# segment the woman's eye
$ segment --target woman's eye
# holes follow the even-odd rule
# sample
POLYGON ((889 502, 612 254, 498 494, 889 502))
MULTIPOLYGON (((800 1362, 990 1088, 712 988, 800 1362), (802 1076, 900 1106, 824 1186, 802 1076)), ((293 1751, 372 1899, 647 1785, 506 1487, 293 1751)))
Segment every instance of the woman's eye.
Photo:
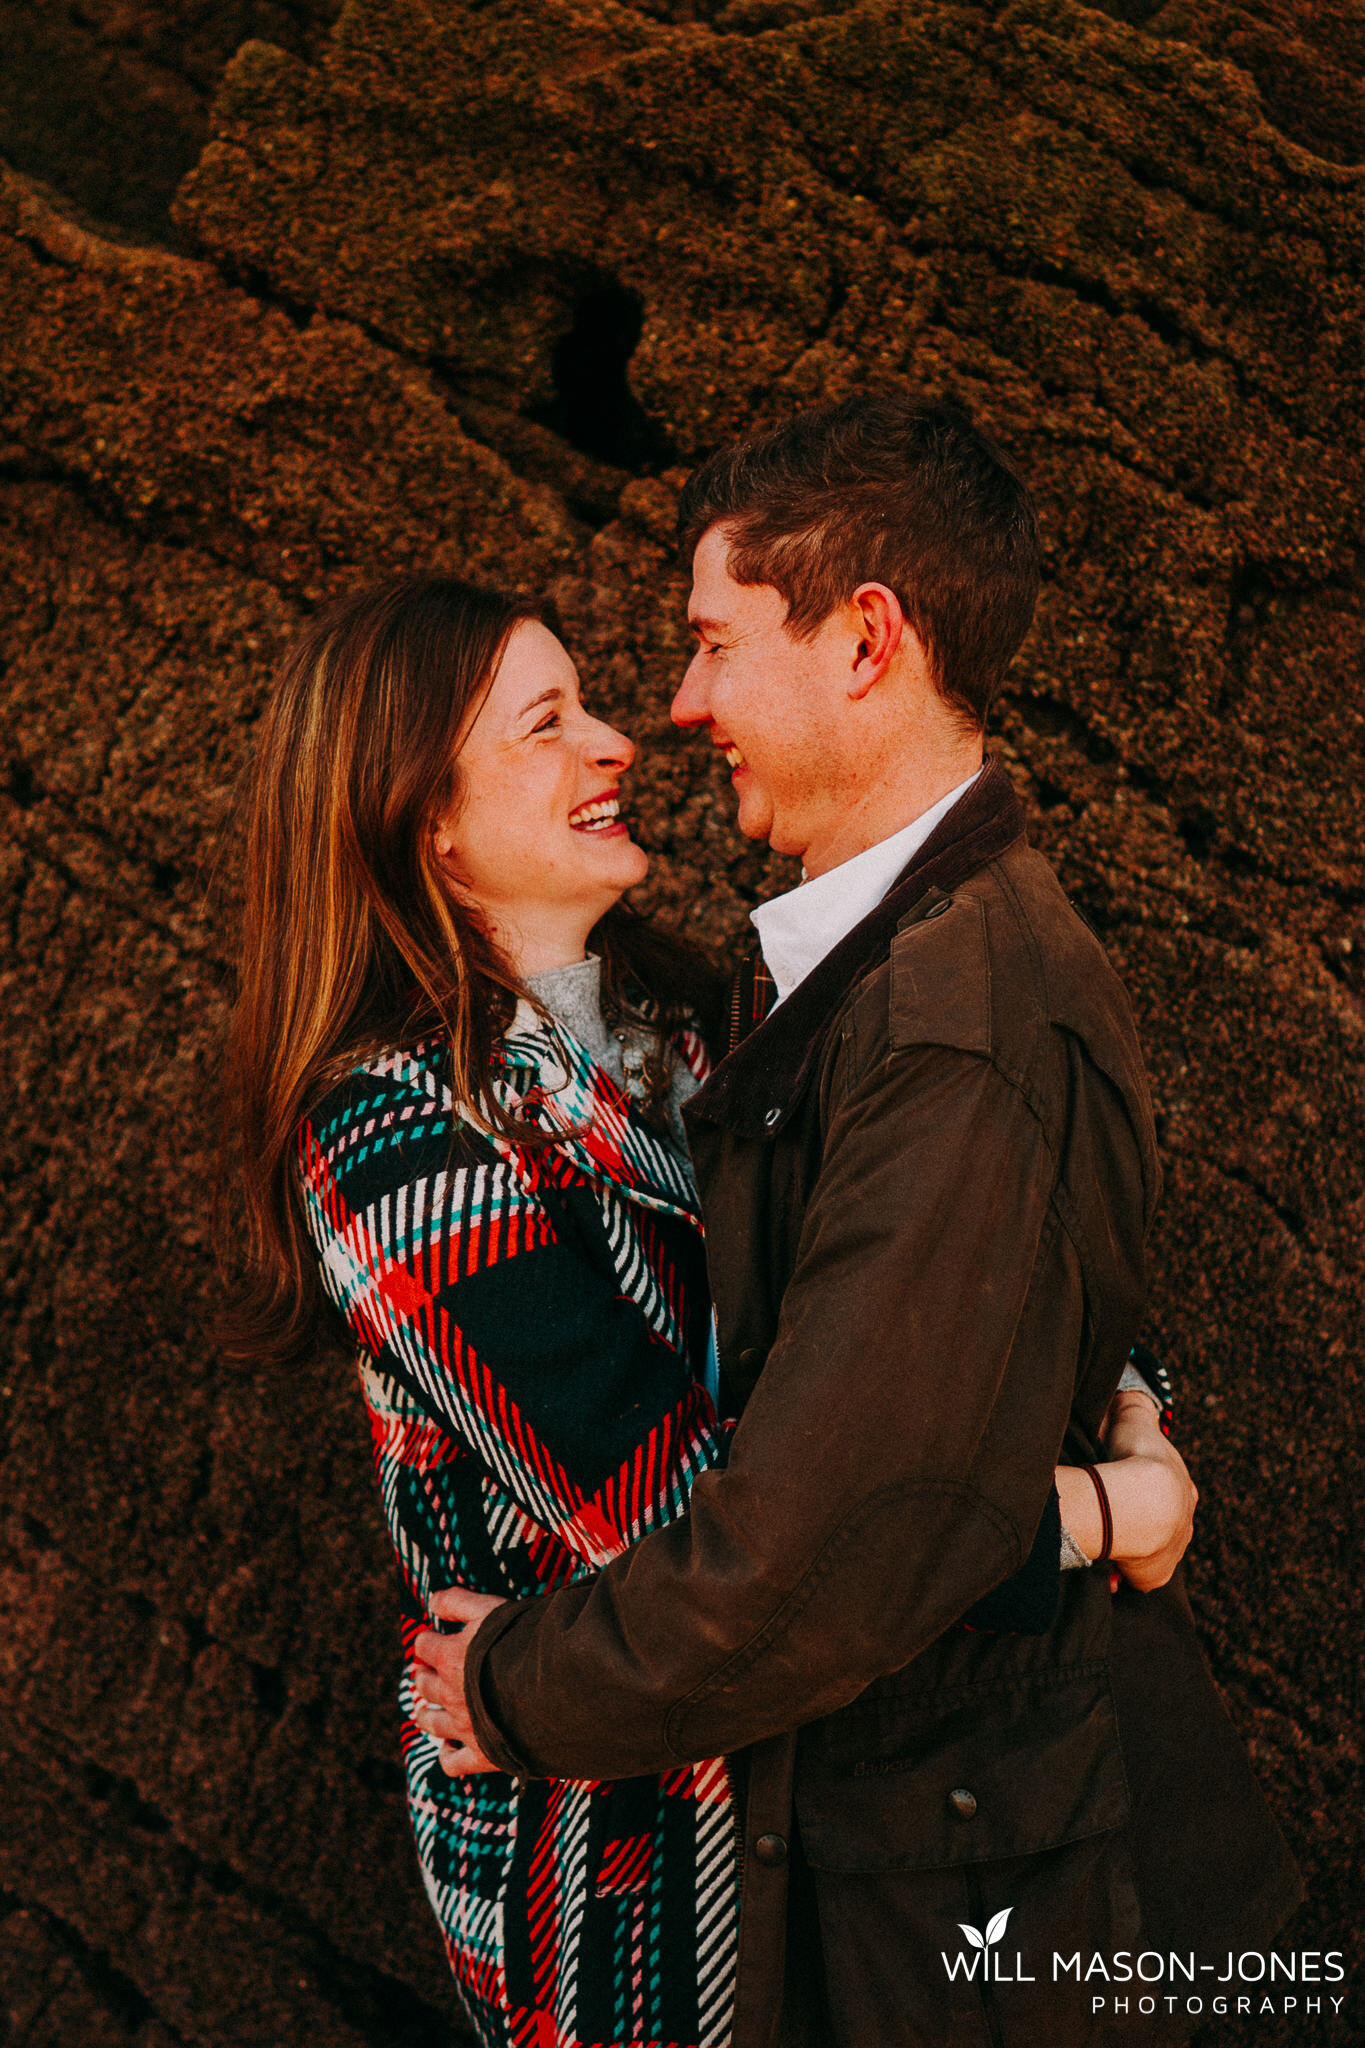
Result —
POLYGON ((535 735, 558 727, 560 723, 559 713, 555 712, 547 715, 533 730, 535 735))

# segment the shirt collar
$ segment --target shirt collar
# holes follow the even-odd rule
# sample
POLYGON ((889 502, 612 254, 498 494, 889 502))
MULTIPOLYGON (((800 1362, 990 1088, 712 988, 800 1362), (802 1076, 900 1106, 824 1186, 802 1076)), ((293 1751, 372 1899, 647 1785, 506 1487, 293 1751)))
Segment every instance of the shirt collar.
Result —
POLYGON ((750 915, 759 936, 763 956, 776 984, 779 1003, 875 908, 940 822, 977 779, 980 768, 909 825, 837 867, 757 907, 750 915))

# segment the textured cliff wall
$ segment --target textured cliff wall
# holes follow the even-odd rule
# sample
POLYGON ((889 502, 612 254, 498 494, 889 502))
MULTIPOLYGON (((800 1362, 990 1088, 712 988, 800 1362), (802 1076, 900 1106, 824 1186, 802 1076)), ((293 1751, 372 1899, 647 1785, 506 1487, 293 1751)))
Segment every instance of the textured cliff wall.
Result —
POLYGON ((1181 1433, 1205 1494, 1191 1579, 1215 1669, 1313 1883, 1299 1942, 1340 1945, 1360 1916, 1358 1531, 1365 923, 1358 816, 1365 640, 1360 563, 1365 38, 1353 7, 1019 4, 416 4, 311 6, 54 10, 7 0, 0 21, 30 65, 6 71, 0 130, 16 171, 0 184, 0 665, 5 895, 3 1273, 0 1980, 16 2043, 423 2048, 447 2038, 453 2006, 406 1837, 394 1751, 389 1573, 356 1396, 336 1359, 275 1382, 227 1373, 211 1354, 204 1195, 216 1050, 229 988, 233 880, 218 851, 274 656, 326 594, 419 563, 554 592, 596 696, 644 741, 639 825, 657 855, 652 899, 710 935, 735 935, 769 871, 734 839, 716 766, 667 728, 685 587, 668 545, 677 475, 724 434, 873 382, 962 397, 1017 455, 1037 488, 1048 551, 1041 614, 1003 702, 997 739, 1051 855, 1130 982, 1149 1052, 1168 1175, 1151 1326, 1182 1377, 1181 1433))

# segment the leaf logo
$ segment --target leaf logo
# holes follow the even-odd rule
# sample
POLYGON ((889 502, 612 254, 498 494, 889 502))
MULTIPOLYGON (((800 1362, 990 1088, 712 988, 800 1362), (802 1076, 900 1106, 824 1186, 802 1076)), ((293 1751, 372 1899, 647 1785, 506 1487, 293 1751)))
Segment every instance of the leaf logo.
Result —
POLYGON ((968 1923, 958 1923, 971 1946, 978 1950, 986 1950, 1000 1941, 1003 1935, 1013 1908, 1004 1908, 990 1919, 984 1933, 968 1923))

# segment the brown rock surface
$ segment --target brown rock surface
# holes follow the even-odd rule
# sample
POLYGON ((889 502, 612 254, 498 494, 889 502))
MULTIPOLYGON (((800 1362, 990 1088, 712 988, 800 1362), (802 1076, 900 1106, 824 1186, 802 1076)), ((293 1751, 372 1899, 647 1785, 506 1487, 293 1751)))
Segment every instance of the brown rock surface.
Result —
POLYGON ((0 155, 29 177, 54 187, 81 216, 136 240, 174 240, 168 210, 176 188, 206 140, 209 102, 224 63, 247 37, 264 36, 302 56, 313 51, 337 13, 339 0, 82 0, 80 5, 54 4, 54 0, 0 0, 0 155))
MULTIPOLYGON (((363 0, 320 42, 321 7, 288 9, 290 52, 261 9, 223 10, 255 40, 231 64, 176 219, 199 260, 96 240, 14 178, 0 190, 0 668, 5 696, 6 1058, 0 1686, 6 1710, 0 1983, 15 2042, 422 2047, 445 2038, 453 2005, 405 1833, 394 1753, 388 1570, 357 1401, 338 1360, 273 1383, 224 1371, 202 1332, 213 1297, 203 1198, 215 1060, 231 969, 231 859, 216 860, 272 658, 327 592, 425 561, 554 593, 598 697, 645 741, 641 829, 658 853, 653 898, 713 936, 734 936, 769 867, 732 840, 723 783, 666 725, 684 586, 667 546, 677 470, 727 432, 873 381, 962 396, 1019 456, 1037 487, 1048 545, 1045 597, 1001 711, 998 744, 1033 804, 1037 834, 1128 977, 1148 1044, 1168 1169, 1151 1327, 1181 1376, 1180 1432, 1204 1490, 1193 1590, 1218 1675, 1313 1883, 1296 1943, 1347 1947, 1360 1915, 1358 1530, 1365 922, 1358 821, 1365 618, 1359 575, 1365 48, 1348 6, 829 5, 393 4, 363 0)), ((202 95, 232 24, 171 5, 84 16, 135 54, 202 95)), ((62 179, 62 93, 27 88, 28 171, 129 234, 157 229, 62 179)), ((1355 2039, 1338 2025, 1294 2020, 1218 2029, 1224 2042, 1355 2039)))

